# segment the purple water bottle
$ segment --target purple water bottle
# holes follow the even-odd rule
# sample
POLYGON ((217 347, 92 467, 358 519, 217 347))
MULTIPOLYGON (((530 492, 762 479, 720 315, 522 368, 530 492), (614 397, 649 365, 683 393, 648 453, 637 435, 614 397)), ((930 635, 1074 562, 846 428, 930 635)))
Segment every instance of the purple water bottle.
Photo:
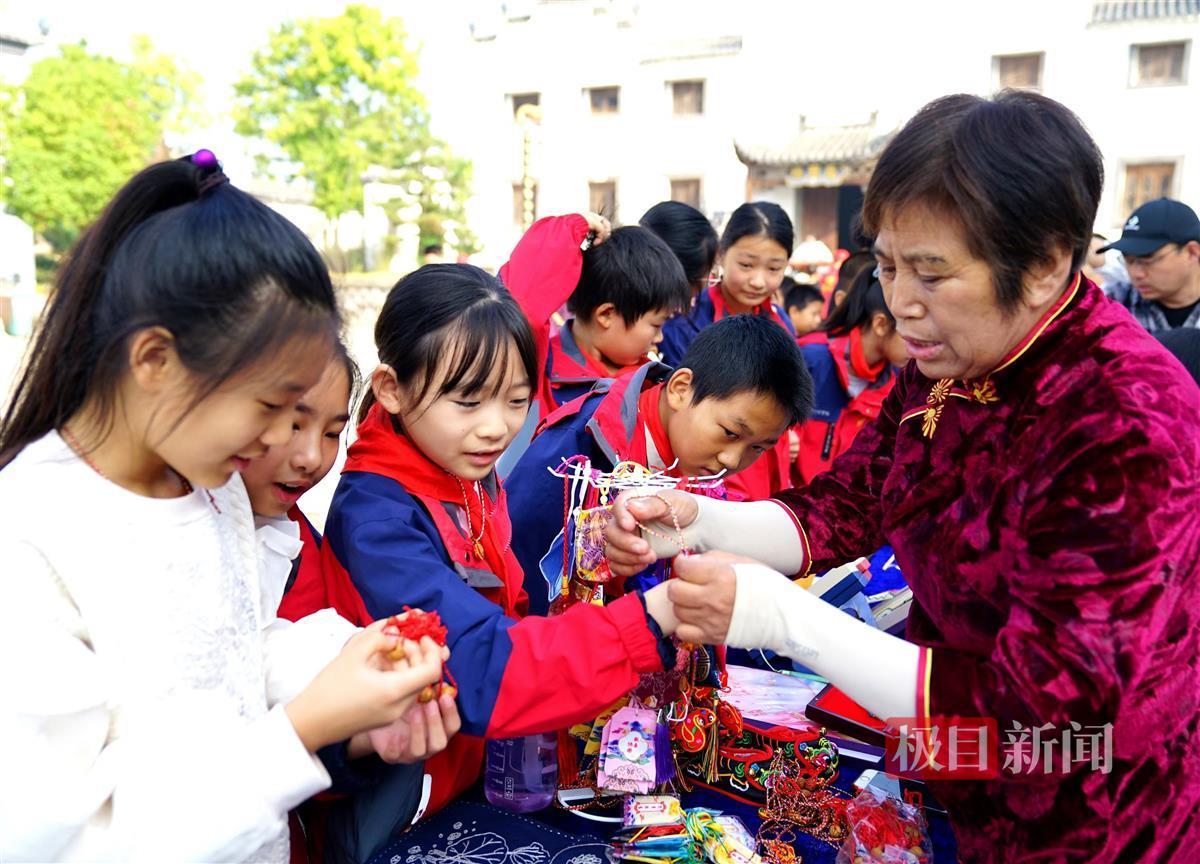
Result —
POLYGON ((513 812, 526 813, 541 810, 550 805, 557 788, 557 736, 553 733, 543 733, 516 738, 487 740, 484 789, 487 800, 493 805, 513 812))

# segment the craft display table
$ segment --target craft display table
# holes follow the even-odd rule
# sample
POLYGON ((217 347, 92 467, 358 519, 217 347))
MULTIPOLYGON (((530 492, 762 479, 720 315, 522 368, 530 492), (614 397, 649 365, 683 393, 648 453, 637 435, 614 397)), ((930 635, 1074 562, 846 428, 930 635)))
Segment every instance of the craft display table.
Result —
MULTIPOLYGON (((555 808, 527 815, 512 814, 487 803, 478 787, 442 811, 417 825, 407 834, 384 847, 368 864, 606 864, 607 840, 620 823, 594 821, 580 815, 555 808)), ((709 807, 739 816, 753 833, 760 823, 755 809, 715 793, 698 790, 684 797, 684 805, 709 807)), ((934 851, 934 864, 954 864, 957 857, 952 831, 944 816, 928 814, 929 831, 934 851)), ((837 857, 835 846, 804 836, 797 851, 803 864, 832 864, 837 857)), ((845 771, 852 775, 846 785, 850 787, 859 772, 845 771)))
MULTIPOLYGON (((416 825, 409 833, 385 847, 369 864, 579 864, 607 864, 606 841, 621 825, 615 821, 601 821, 553 807, 524 817, 490 806, 478 787, 445 810, 416 825)), ((769 725, 792 725, 805 722, 804 708, 821 685, 732 665, 729 691, 725 696, 738 705, 747 718, 769 725)), ((753 834, 761 821, 756 807, 699 786, 683 796, 684 807, 705 807, 738 816, 753 834)), ((957 857, 952 830, 945 816, 927 809, 926 816, 936 864, 953 864, 957 857)), ((796 848, 803 864, 833 864, 838 850, 829 843, 801 834, 796 848)), ((844 746, 840 753, 840 770, 835 786, 852 795, 854 784, 864 770, 882 766, 850 756, 844 746)), ((619 809, 595 811, 600 815, 618 815, 619 809)))

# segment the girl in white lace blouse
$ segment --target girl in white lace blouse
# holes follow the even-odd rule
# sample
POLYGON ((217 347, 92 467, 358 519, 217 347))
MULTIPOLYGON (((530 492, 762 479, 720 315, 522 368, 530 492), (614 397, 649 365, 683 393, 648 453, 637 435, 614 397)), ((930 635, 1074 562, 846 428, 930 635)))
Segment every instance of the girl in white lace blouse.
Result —
POLYGON ((313 754, 321 747, 397 721, 423 687, 440 679, 443 651, 428 641, 402 644, 404 660, 387 659, 399 640, 379 623, 360 632, 337 627, 277 631, 260 625, 275 613, 263 607, 251 508, 238 472, 272 445, 289 441, 295 401, 316 383, 332 355, 339 323, 330 280, 318 254, 294 225, 229 184, 209 150, 190 157, 149 167, 124 186, 66 261, 0 429, 0 693, 0 860, 288 860, 287 810, 329 784, 328 774, 313 754))

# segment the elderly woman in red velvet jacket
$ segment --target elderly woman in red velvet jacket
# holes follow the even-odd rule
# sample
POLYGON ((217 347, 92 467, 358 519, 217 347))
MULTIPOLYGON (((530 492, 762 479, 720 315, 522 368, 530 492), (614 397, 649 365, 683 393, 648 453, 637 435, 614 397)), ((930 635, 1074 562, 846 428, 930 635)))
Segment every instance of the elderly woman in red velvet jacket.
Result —
POLYGON ((1037 94, 1006 92, 991 100, 957 95, 932 102, 910 121, 883 152, 867 191, 863 221, 874 242, 886 299, 912 358, 877 417, 825 474, 774 501, 733 504, 677 493, 620 499, 609 532, 609 556, 616 572, 630 572, 677 550, 637 527, 658 521, 657 534, 673 535, 670 506, 692 551, 725 550, 678 558, 672 591, 682 639, 771 648, 816 669, 881 718, 917 718, 917 726, 941 715, 994 718, 1000 731, 1111 729, 1111 768, 1058 750, 1036 771, 1001 770, 995 778, 930 784, 951 813, 963 861, 1183 861, 1200 855, 1200 397, 1180 365, 1124 311, 1080 275, 1102 186, 1101 156, 1074 114, 1037 94), (872 629, 811 596, 781 575, 818 571, 868 552, 890 542, 915 596, 905 641, 872 629))

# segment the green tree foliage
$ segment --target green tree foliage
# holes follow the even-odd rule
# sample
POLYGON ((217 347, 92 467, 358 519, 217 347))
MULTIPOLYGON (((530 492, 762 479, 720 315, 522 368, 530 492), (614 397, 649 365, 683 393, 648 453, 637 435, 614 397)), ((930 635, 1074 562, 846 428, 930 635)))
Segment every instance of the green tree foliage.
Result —
POLYGON ((137 34, 132 40, 134 60, 132 65, 141 78, 148 108, 155 120, 164 131, 182 131, 207 124, 209 118, 197 96, 202 82, 198 73, 183 65, 173 57, 156 51, 149 37, 137 34))
POLYGON ((166 155, 161 143, 164 130, 186 121, 178 107, 195 85, 171 59, 154 54, 147 41, 141 40, 139 60, 131 65, 89 52, 84 44, 64 46, 59 55, 38 61, 21 87, 9 88, 0 101, 0 128, 3 132, 3 182, 0 189, 8 210, 27 221, 59 251, 69 247, 83 227, 95 219, 106 202, 127 179, 156 157, 166 155))
POLYGON ((331 219, 347 212, 363 210, 363 176, 377 176, 395 189, 396 199, 387 209, 394 224, 416 202, 428 222, 436 214, 440 225, 463 225, 462 202, 469 190, 470 164, 451 156, 431 133, 425 100, 416 87, 417 59, 401 19, 385 16, 374 7, 354 4, 338 16, 290 21, 279 27, 252 59, 251 71, 237 83, 234 113, 238 133, 266 140, 279 150, 275 164, 286 175, 302 177, 312 184, 315 206, 331 219))

